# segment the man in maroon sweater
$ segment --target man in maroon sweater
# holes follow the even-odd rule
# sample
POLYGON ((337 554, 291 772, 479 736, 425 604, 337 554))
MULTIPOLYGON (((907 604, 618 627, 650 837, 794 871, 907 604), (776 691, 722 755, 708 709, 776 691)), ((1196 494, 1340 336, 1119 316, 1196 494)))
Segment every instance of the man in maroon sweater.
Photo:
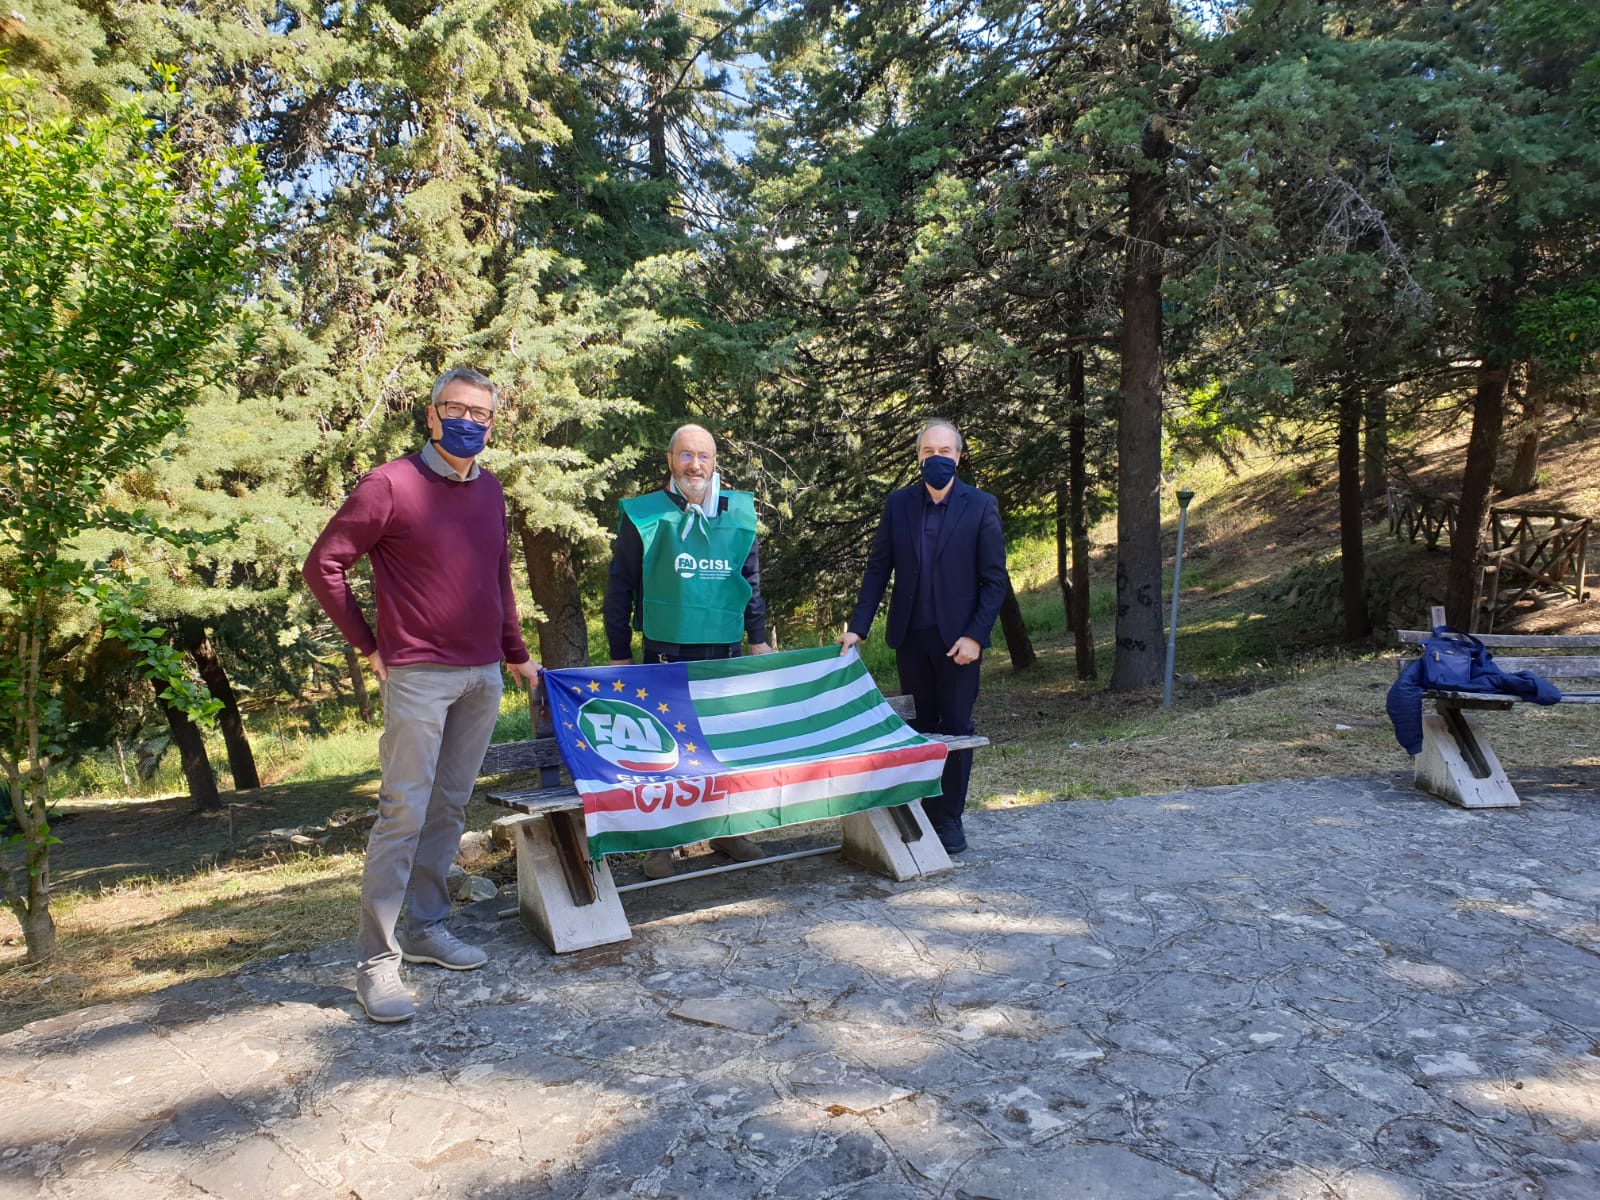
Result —
POLYGON ((354 648, 366 655, 381 686, 384 710, 379 816, 370 834, 363 873, 356 996, 371 1019, 384 1023, 409 1020, 416 1009, 400 977, 400 960, 466 971, 484 965, 488 955, 456 938, 443 924, 451 911, 446 879, 464 826, 465 809, 498 717, 502 690, 501 661, 514 677, 533 685, 540 671, 522 640, 511 584, 505 502, 500 482, 475 462, 492 429, 499 393, 487 376, 460 367, 436 380, 426 418, 429 437, 420 452, 378 467, 362 478, 313 546, 302 573, 313 594, 354 648), (378 613, 375 635, 348 584, 345 573, 364 554, 371 560, 378 613), (396 930, 403 907, 407 913, 404 933, 396 930))

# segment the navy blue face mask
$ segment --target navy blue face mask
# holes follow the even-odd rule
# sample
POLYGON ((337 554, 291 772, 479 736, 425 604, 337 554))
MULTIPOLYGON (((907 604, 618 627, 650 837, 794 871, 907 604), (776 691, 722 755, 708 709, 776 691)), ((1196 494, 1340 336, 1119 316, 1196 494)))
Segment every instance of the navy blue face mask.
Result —
POLYGON ((475 458, 484 448, 489 426, 479 424, 467 418, 440 418, 441 435, 437 441, 441 450, 457 458, 475 458))
POLYGON ((934 455, 922 460, 920 465, 921 475, 926 484, 935 491, 941 490, 951 483, 956 474, 957 464, 954 460, 938 455, 934 455))

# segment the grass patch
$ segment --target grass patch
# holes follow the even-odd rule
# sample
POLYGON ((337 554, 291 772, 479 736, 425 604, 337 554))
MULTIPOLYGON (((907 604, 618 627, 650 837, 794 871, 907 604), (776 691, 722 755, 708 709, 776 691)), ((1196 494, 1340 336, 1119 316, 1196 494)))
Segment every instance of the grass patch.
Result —
POLYGON ((365 726, 341 730, 322 739, 308 739, 303 743, 298 761, 288 770, 287 777, 290 782, 312 782, 356 776, 378 770, 377 730, 365 726))
MULTIPOLYGON (((1107 693, 1080 695, 1074 703, 1037 707, 1033 713, 1015 713, 1021 704, 1038 705, 1039 692, 1012 688, 986 706, 985 729, 995 744, 976 753, 972 802, 984 808, 1003 808, 1045 800, 1097 799, 1280 779, 1409 771, 1409 760, 1396 744, 1382 705, 1395 674, 1392 658, 1351 661, 1325 660, 1282 669, 1278 677, 1253 690, 1242 685, 1236 695, 1223 695, 1202 687, 1179 689, 1172 712, 1153 711, 1148 698, 1115 697, 1107 693)), ((1585 706, 1525 707, 1484 716, 1493 743, 1508 769, 1551 765, 1600 766, 1600 733, 1585 706)))
POLYGON ((354 931, 360 887, 361 854, 352 852, 328 856, 297 855, 269 865, 246 868, 229 865, 172 877, 129 876, 112 885, 89 891, 68 891, 52 906, 61 931, 57 957, 40 967, 21 964, 16 955, 0 950, 0 1029, 9 1030, 37 1019, 91 1004, 125 1001, 180 982, 226 974, 248 963, 309 948, 354 931))

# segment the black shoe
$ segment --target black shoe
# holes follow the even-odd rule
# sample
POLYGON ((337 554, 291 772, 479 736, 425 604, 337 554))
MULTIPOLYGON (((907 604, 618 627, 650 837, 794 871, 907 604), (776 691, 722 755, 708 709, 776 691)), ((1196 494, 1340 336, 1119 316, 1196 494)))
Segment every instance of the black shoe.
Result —
POLYGON ((947 853, 953 855, 965 852, 968 848, 960 818, 951 820, 931 822, 933 829, 947 853))

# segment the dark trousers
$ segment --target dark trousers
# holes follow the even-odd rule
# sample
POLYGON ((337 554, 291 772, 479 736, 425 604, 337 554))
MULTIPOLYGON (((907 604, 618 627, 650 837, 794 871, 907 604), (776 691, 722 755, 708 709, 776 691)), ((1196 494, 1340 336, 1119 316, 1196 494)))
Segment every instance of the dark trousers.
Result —
MULTIPOLYGON (((910 725, 921 733, 968 734, 973 732, 972 714, 979 688, 981 660, 959 666, 948 655, 949 648, 936 629, 912 630, 896 651, 897 669, 901 691, 914 697, 916 716, 910 725)), ((972 762, 972 750, 952 752, 947 758, 942 779, 942 796, 926 798, 922 806, 932 822, 958 820, 964 811, 972 762)))
POLYGON ((643 638, 641 662, 649 664, 716 660, 739 657, 740 646, 736 644, 687 644, 663 643, 643 638))

